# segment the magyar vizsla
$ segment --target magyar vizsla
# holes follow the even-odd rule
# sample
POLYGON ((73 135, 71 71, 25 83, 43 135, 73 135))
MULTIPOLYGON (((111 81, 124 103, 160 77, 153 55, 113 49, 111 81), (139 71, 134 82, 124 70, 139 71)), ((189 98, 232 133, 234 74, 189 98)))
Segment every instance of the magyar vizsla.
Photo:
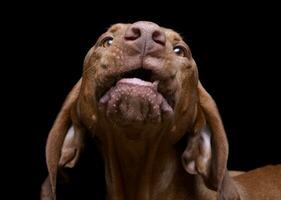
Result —
MULTIPOLYGON (((228 144, 222 121, 214 101, 199 82, 197 68, 188 46, 178 33, 170 29, 159 27, 156 23, 140 21, 132 24, 114 24, 108 31, 101 35, 97 42, 86 55, 82 77, 69 94, 49 134, 46 149, 46 154, 49 176, 42 186, 41 199, 55 199, 57 192, 57 182, 61 182, 64 176, 59 176, 68 168, 75 168, 84 146, 85 138, 91 137, 98 141, 98 147, 104 162, 104 175, 106 183, 106 200, 147 200, 248 199, 281 199, 281 166, 269 166, 231 177, 227 169, 228 144)), ((94 195, 88 199, 95 199, 94 195)))

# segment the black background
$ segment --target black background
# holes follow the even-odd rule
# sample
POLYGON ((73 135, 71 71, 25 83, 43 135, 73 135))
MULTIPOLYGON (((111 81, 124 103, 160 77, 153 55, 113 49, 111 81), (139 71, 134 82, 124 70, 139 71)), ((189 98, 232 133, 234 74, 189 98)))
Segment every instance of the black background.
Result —
POLYGON ((246 5, 242 4, 224 5, 205 4, 193 5, 188 3, 184 5, 176 1, 167 3, 162 3, 153 7, 145 3, 133 2, 127 4, 128 8, 116 7, 120 3, 113 4, 108 2, 103 5, 83 5, 67 4, 62 6, 56 5, 28 5, 26 9, 17 4, 17 8, 11 5, 12 12, 5 17, 11 19, 6 22, 4 41, 8 58, 7 73, 3 74, 3 78, 12 77, 3 83, 6 94, 4 99, 11 103, 6 119, 9 119, 9 142, 5 148, 9 162, 5 162, 8 168, 13 167, 14 176, 8 180, 14 189, 24 188, 20 194, 30 199, 37 199, 41 183, 47 174, 44 151, 47 135, 67 93, 80 77, 82 70, 82 64, 84 57, 99 35, 105 31, 110 25, 119 22, 134 22, 140 20, 147 20, 155 22, 162 26, 171 28, 181 33, 192 50, 193 56, 198 65, 201 82, 217 103, 222 117, 230 144, 229 169, 242 170, 248 170, 268 164, 274 164, 281 163, 280 138, 280 96, 280 78, 279 74, 280 62, 280 21, 273 5, 246 5))

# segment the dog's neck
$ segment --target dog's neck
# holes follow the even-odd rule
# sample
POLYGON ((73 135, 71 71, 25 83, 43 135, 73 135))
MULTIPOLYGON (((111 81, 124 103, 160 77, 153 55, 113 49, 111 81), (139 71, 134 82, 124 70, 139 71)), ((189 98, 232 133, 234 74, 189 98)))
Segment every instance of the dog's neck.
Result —
POLYGON ((99 136, 102 142, 101 146, 105 162, 105 172, 107 188, 108 200, 132 200, 171 199, 185 199, 194 197, 194 177, 185 172, 181 163, 181 154, 170 141, 168 131, 162 129, 154 129, 148 126, 139 130, 130 131, 112 127, 105 126, 103 128, 102 135, 99 136), (166 133, 166 135, 161 135, 162 133, 166 133), (172 194, 177 196, 168 196, 172 194))

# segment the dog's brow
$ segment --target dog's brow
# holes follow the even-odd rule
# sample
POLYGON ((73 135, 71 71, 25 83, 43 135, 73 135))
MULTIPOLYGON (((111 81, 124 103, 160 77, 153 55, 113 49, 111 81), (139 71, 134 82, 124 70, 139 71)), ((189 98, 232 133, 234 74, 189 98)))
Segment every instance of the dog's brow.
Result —
POLYGON ((176 42, 182 41, 182 40, 181 36, 174 31, 170 29, 166 29, 165 32, 166 32, 166 36, 171 40, 169 41, 176 42))
POLYGON ((125 26, 125 24, 122 24, 118 23, 120 24, 115 24, 111 26, 108 30, 108 32, 114 33, 121 29, 121 28, 125 26))
POLYGON ((182 38, 177 34, 173 33, 172 36, 172 40, 176 42, 178 42, 182 40, 182 38))

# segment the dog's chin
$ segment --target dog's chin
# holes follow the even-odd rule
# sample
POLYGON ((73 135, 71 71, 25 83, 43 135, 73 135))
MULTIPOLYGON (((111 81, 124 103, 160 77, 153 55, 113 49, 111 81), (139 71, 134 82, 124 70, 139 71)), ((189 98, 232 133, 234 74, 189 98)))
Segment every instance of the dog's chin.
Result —
POLYGON ((161 123, 167 119, 171 118, 173 114, 173 109, 166 100, 161 93, 157 91, 158 83, 157 81, 153 82, 145 81, 138 78, 122 78, 104 94, 99 100, 99 105, 101 109, 104 113, 108 120, 116 124, 121 126, 136 125, 153 124, 157 124, 161 123))

